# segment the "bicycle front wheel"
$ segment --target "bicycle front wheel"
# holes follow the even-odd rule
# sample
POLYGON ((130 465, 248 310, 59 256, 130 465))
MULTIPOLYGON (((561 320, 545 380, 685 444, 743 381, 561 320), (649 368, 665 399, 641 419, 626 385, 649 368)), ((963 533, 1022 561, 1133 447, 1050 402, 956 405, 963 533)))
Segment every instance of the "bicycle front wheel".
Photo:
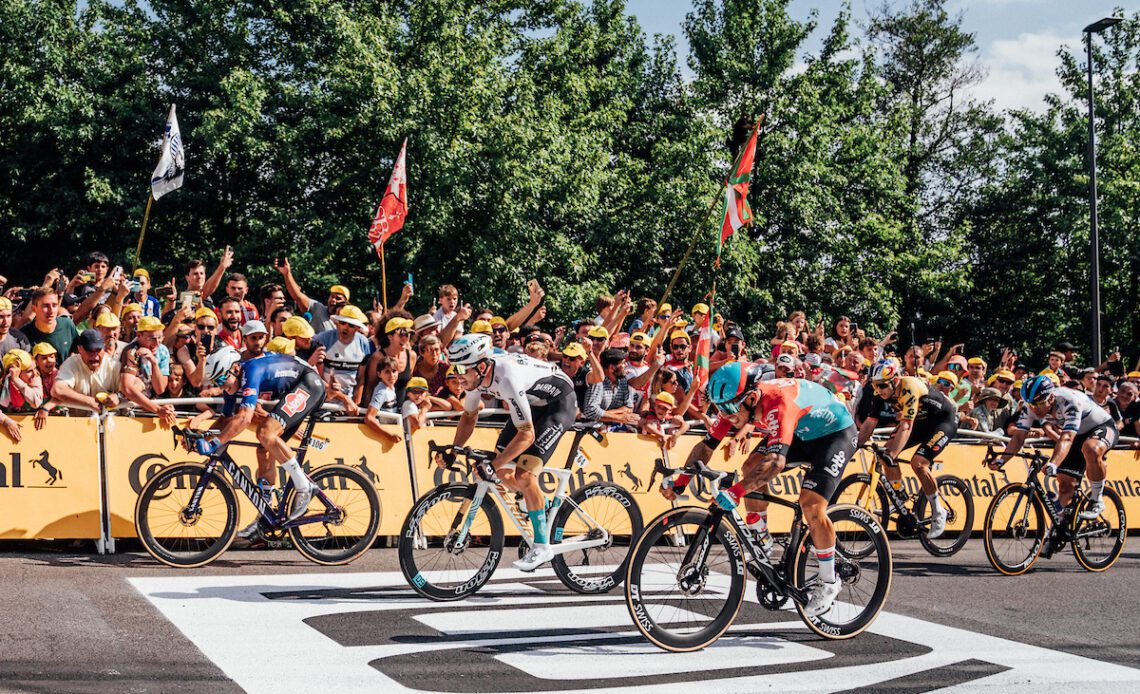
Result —
POLYGON ((311 561, 324 565, 337 565, 349 563, 359 557, 372 546, 380 526, 380 502, 374 484, 358 469, 343 465, 329 465, 317 469, 309 476, 321 491, 321 495, 315 495, 305 516, 321 520, 289 528, 289 535, 297 551, 311 561))
POLYGON ((166 467, 145 484, 136 503, 135 522, 139 537, 145 549, 160 562, 176 568, 191 568, 204 565, 212 561, 229 547, 237 533, 238 503, 234 489, 218 473, 209 473, 196 504, 191 505, 195 491, 206 472, 204 463, 183 463, 166 467))
MULTIPOLYGON (((831 502, 836 505, 849 504, 865 509, 877 518, 885 532, 890 514, 890 505, 884 486, 885 480, 881 477, 872 494, 871 476, 866 473, 858 473, 846 477, 840 482, 831 502)), ((866 556, 874 550, 873 543, 860 541, 865 539, 858 536, 850 536, 842 551, 849 556, 858 558, 866 556)))
POLYGON ((550 532, 556 548, 558 544, 586 541, 604 541, 602 545, 558 554, 552 561, 552 568, 562 583, 572 590, 583 594, 604 593, 618 585, 625 575, 633 542, 640 536, 643 522, 639 507, 631 495, 620 486, 608 483, 594 483, 578 488, 560 508, 550 532))
POLYGON ((972 492, 968 485, 960 478, 950 475, 937 477, 937 486, 940 504, 947 514, 945 529, 942 535, 934 539, 928 537, 930 510, 926 496, 920 494, 914 505, 914 514, 919 518, 922 529, 919 533, 919 539, 924 548, 932 555, 942 557, 949 557, 961 550, 970 538, 974 521, 974 506, 972 492))
POLYGON ((712 515, 705 509, 678 508, 666 512, 653 520, 635 544, 630 558, 625 591, 627 606, 635 625, 648 640, 664 650, 682 652, 701 649, 716 641, 731 625, 741 606, 746 582, 741 544, 735 530, 724 520, 712 528, 712 515))
POLYGON ((1021 483, 1013 483, 999 490, 989 505, 985 521, 983 538, 987 556, 992 566, 1005 575, 1019 575, 1029 570, 1039 557, 1046 532, 1044 507, 1031 487, 1021 483))
POLYGON ((1088 497, 1082 495, 1073 515, 1073 522, 1071 527, 1073 552, 1079 564, 1088 571, 1103 572, 1113 565, 1123 551, 1127 533, 1127 523, 1125 510, 1121 498, 1115 490, 1106 487, 1101 494, 1106 508, 1096 519, 1086 520, 1080 518, 1080 513, 1090 508, 1092 504, 1088 497))
POLYGON ((452 484, 438 487, 425 495, 413 506, 404 522, 398 541, 398 553, 401 570, 409 584, 419 594, 436 601, 458 600, 473 594, 488 581, 502 557, 504 537, 502 519, 490 495, 485 495, 479 507, 471 507, 477 485, 452 484), (468 530, 461 539, 461 530, 465 526, 468 530))
MULTIPOLYGON (((875 620, 885 603, 892 582, 893 560, 886 533, 878 519, 862 508, 850 505, 838 505, 829 507, 827 513, 836 533, 835 568, 836 578, 842 582, 842 588, 830 611, 815 617, 805 617, 803 606, 796 601, 795 606, 804 622, 821 637, 836 640, 850 638, 862 632, 875 620), (844 549, 851 546, 871 548, 867 552, 856 555, 848 554, 844 549)), ((818 563, 810 535, 806 532, 795 550, 795 562, 793 566, 792 584, 801 589, 808 589, 817 581, 818 563)))

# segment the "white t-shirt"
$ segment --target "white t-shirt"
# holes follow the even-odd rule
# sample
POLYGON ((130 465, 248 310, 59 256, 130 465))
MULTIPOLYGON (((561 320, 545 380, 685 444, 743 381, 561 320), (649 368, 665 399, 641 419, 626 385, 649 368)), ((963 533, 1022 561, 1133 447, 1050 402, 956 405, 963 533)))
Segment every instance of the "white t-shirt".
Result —
POLYGON ((369 407, 380 411, 396 413, 398 409, 395 390, 381 381, 376 386, 370 400, 369 407))
POLYGON ((334 376, 344 392, 351 395, 354 391, 357 381, 359 367, 366 361, 373 351, 372 344, 361 333, 356 333, 348 344, 342 343, 337 336, 337 332, 333 330, 320 333, 314 337, 315 342, 326 347, 326 356, 325 361, 326 367, 333 369, 334 376))
POLYGON ((409 416, 413 416, 419 414, 420 410, 419 406, 410 399, 406 399, 401 407, 401 414, 406 417, 409 416))
MULTIPOLYGON (((457 312, 453 311, 446 314, 442 308, 438 308, 432 315, 437 322, 440 331, 442 332, 456 316, 457 312)), ((464 329, 462 325, 459 325, 455 333, 456 338, 464 334, 464 329)))
POLYGON ((119 389, 119 380, 121 363, 118 359, 109 357, 105 355, 98 369, 94 373, 89 369, 79 354, 75 354, 65 360, 59 370, 56 381, 67 385, 81 395, 92 396, 100 392, 117 393, 119 389))

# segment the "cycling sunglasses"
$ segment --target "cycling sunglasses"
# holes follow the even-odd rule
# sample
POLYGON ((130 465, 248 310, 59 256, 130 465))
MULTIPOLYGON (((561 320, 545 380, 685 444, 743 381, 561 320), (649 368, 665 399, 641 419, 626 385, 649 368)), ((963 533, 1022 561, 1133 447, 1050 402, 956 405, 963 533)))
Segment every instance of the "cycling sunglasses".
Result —
POLYGON ((946 379, 938 379, 936 383, 937 385, 952 388, 956 387, 954 383, 946 379))

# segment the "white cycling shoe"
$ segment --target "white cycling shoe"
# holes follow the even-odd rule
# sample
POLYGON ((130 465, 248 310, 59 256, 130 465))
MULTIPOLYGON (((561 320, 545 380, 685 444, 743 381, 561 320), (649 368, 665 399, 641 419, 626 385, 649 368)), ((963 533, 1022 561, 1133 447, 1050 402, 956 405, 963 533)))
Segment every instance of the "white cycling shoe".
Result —
POLYGON ((1084 510, 1079 513, 1079 518, 1083 520, 1096 520, 1105 510, 1105 503, 1104 503, 1103 497, 1094 502, 1092 502, 1086 506, 1084 510))
POLYGON ((842 587, 842 583, 837 579, 834 583, 829 583, 820 581, 811 589, 808 602, 803 609, 804 615, 808 617, 815 617, 824 614, 830 610, 842 587))
POLYGON ((935 539, 941 536, 944 533, 948 514, 944 508, 941 513, 932 517, 930 529, 927 535, 928 539, 935 539))
POLYGON ((533 571, 539 566, 551 560, 555 555, 548 544, 535 544, 524 557, 513 562, 513 567, 523 571, 529 572, 533 571))
POLYGON ((316 489, 315 485, 311 484, 303 489, 296 489, 289 511, 288 521, 294 521, 304 516, 311 501, 316 489))

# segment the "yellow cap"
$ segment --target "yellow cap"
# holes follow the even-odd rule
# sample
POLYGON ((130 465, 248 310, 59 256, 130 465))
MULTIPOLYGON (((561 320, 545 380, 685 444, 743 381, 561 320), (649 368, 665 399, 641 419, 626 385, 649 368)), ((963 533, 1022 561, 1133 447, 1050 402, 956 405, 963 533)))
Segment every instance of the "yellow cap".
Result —
POLYGON ((507 321, 503 317, 497 316, 493 316, 489 322, 493 328, 497 326, 509 327, 507 321))
POLYGON ((33 363, 32 356, 27 352, 21 349, 12 349, 3 356, 2 361, 3 368, 7 370, 14 364, 18 365, 19 371, 25 371, 33 368, 33 363))
POLYGON ((198 320, 204 317, 212 319, 216 322, 218 321, 218 316, 213 310, 208 307, 202 306, 197 309, 194 315, 195 320, 198 320))
POLYGON ((412 320, 398 316, 390 319, 386 322, 384 330, 386 334, 402 329, 412 329, 414 324, 412 320))
POLYGON ((987 364, 983 358, 977 357, 970 357, 967 362, 968 365, 980 365, 986 368, 987 364))
POLYGON ((633 343, 640 344, 648 346, 651 342, 651 338, 647 334, 643 332, 634 332, 630 337, 630 342, 633 343))
POLYGON ((50 343, 46 342, 38 342, 32 349, 31 353, 33 357, 49 354, 58 354, 58 350, 50 343))
POLYGON ((1131 371, 1126 374, 1126 378, 1140 378, 1140 371, 1131 371))
POLYGON ((938 373, 937 378, 939 379, 943 379, 950 382, 955 388, 958 386, 959 382, 958 376, 955 373, 948 370, 945 370, 938 373))
POLYGON ((13 305, 10 299, 6 297, 0 297, 0 311, 5 310, 9 311, 13 310, 13 305))
POLYGON ((145 269, 141 268, 138 268, 133 271, 132 276, 136 277, 140 275, 146 277, 149 282, 150 278, 149 272, 145 269))
POLYGON ((329 294, 339 294, 343 296, 347 302, 351 297, 349 290, 345 286, 341 285, 332 285, 329 290, 329 294))
POLYGON ((120 327, 121 323, 118 317, 116 317, 112 312, 108 311, 101 314, 96 320, 95 327, 100 328, 106 328, 111 329, 120 327))
POLYGON ((367 317, 361 309, 353 305, 344 305, 336 315, 332 316, 332 320, 346 323, 361 328, 365 327, 368 322, 367 317))
POLYGON ((137 328, 138 332, 164 331, 164 326, 160 319, 152 316, 144 316, 139 321, 137 328))
POLYGON ((674 340, 683 340, 691 343, 691 339, 689 335, 682 330, 675 330, 670 334, 669 339, 671 344, 674 340))
POLYGON ((314 337, 315 331, 307 320, 301 316, 293 316, 285 320, 282 326, 282 331, 285 337, 290 338, 295 338, 299 337, 304 339, 314 337))
POLYGON ((691 313, 695 314, 698 313, 707 315, 709 312, 709 307, 706 303, 698 302, 692 307, 691 313))
POLYGON ((490 321, 484 320, 477 320, 473 322, 471 329, 471 333, 476 334, 492 334, 492 327, 490 321))
POLYGON ((428 390, 428 381, 422 377, 413 377, 407 382, 406 390, 428 390))
POLYGON ((562 354, 567 357, 574 358, 585 358, 587 354, 585 349, 581 343, 577 342, 571 342, 562 350, 562 354))
POLYGON ((671 394, 665 391, 661 391, 655 396, 654 400, 657 402, 662 402, 667 404, 671 406, 676 406, 676 401, 675 397, 671 394))
POLYGON ((466 367, 462 365, 457 364, 453 364, 448 368, 446 373, 445 378, 457 377, 466 373, 466 367))
POLYGON ((672 308, 670 304, 666 303, 662 303, 658 308, 657 315, 662 315, 667 314, 672 312, 672 308))
POLYGON ((278 336, 268 342, 265 347, 265 351, 288 355, 295 355, 295 341, 286 337, 278 336))
POLYGON ((131 303, 124 305, 120 312, 120 316, 125 316, 129 313, 133 312, 137 312, 141 314, 144 311, 143 306, 137 303, 131 303))
POLYGON ((610 337, 608 330, 602 326, 593 326, 588 333, 588 337, 592 338, 607 339, 610 337))

